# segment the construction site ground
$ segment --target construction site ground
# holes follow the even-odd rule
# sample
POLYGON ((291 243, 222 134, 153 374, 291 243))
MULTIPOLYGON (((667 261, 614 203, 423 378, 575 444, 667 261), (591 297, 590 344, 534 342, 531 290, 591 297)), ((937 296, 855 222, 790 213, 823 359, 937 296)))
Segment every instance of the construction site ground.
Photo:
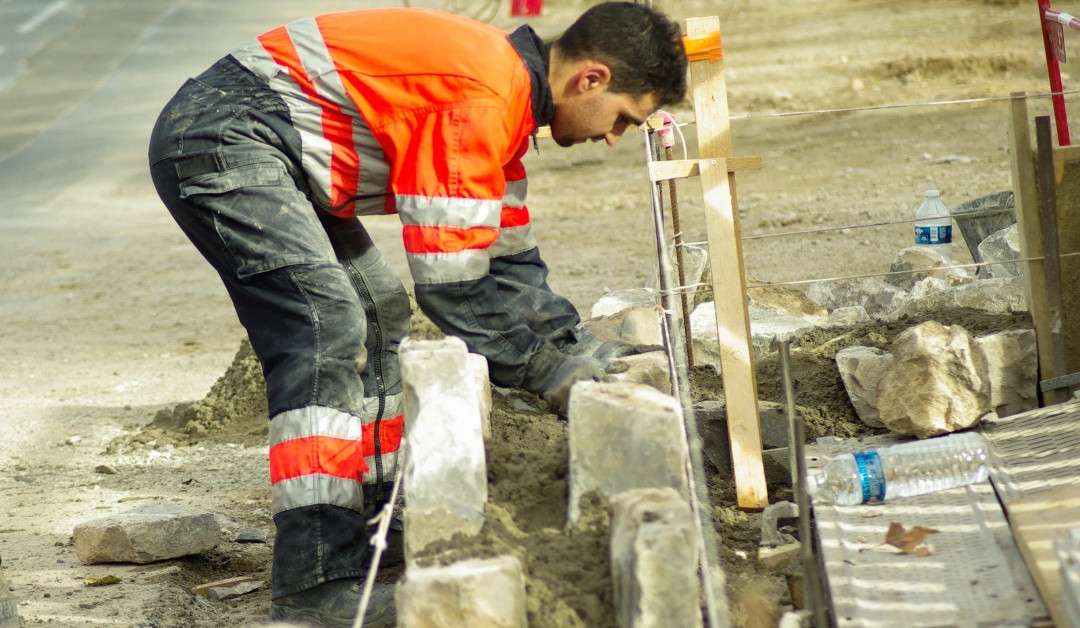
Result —
MULTIPOLYGON (((244 337, 220 282, 168 216, 149 183, 144 149, 156 113, 183 81, 258 32, 303 14, 381 4, 374 2, 253 2, 72 0, 38 31, 42 39, 16 63, 19 73, 0 77, 0 247, 5 261, 0 283, 0 548, 5 575, 29 625, 222 626, 262 621, 270 605, 267 589, 227 602, 208 602, 187 592, 191 585, 235 575, 269 575, 270 544, 232 542, 238 527, 258 527, 272 537, 261 381, 254 360, 236 353, 244 337), (221 514, 228 540, 209 555, 148 566, 81 566, 69 542, 73 526, 84 520, 161 500, 221 514), (88 588, 85 579, 116 574, 120 584, 88 588), (202 406, 176 406, 202 399, 222 375, 223 382, 202 406)), ((765 169, 738 175, 743 233, 838 227, 824 234, 747 241, 747 270, 753 281, 782 281, 887 270, 896 252, 911 242, 911 225, 841 231, 844 226, 910 218, 925 188, 938 187, 948 205, 1011 187, 1007 139, 1008 101, 733 121, 735 154, 762 156, 765 169)), ((676 16, 721 15, 731 110, 737 116, 1002 94, 1017 90, 1046 91, 1041 42, 1032 1, 806 0, 660 2, 676 16)), ((491 508, 483 537, 441 549, 470 556, 505 548, 528 555, 531 626, 613 626, 601 511, 592 530, 573 536, 562 529, 566 489, 566 427, 526 393, 496 394, 490 466, 491 508)), ((606 290, 642 286, 655 269, 655 257, 641 138, 631 131, 614 149, 596 143, 567 150, 545 141, 527 157, 532 218, 555 287, 585 312, 606 290)), ((780 606, 791 602, 785 577, 756 567, 757 516, 735 509, 731 484, 717 475, 710 486, 737 623, 747 626, 773 625, 780 606)), ((796 376, 813 435, 851 435, 861 431, 830 359, 843 346, 860 343, 884 346, 905 326, 901 323, 815 331, 796 347, 796 376)), ((1027 325, 1025 317, 954 311, 934 313, 942 323, 964 323, 974 333, 1027 325)), ((365 219, 379 246, 408 282, 396 217, 365 219)), ((549 0, 547 14, 533 24, 544 35, 556 34, 590 3, 549 0)), ((679 185, 688 239, 704 239, 698 182, 679 185)), ((775 359, 758 365, 762 398, 781 400, 775 359)), ((697 372, 699 396, 719 393, 715 375, 697 372)), ((34 2, 0 1, 0 14, 34 2)), ((960 242, 950 250, 957 261, 971 260, 960 242)), ((1047 100, 1030 102, 1037 115, 1049 111, 1047 100)), ((776 485, 773 499, 789 493, 776 485)))

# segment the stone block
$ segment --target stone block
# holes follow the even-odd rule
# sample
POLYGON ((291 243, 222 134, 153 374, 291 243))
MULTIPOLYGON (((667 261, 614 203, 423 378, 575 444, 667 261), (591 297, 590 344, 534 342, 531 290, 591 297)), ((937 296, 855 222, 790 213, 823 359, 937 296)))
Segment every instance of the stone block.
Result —
POLYGON ((950 285, 957 285, 970 282, 975 279, 974 274, 970 270, 962 268, 938 269, 956 264, 948 256, 945 248, 933 246, 913 246, 901 250, 890 267, 890 271, 922 271, 909 274, 887 276, 886 280, 901 288, 910 290, 918 280, 929 276, 945 280, 950 285))
POLYGON ((1020 247, 1018 225, 1014 223, 1008 227, 991 234, 978 245, 979 259, 992 265, 985 267, 987 276, 996 278, 1013 277, 1020 275, 1020 268, 1018 263, 1006 263, 1020 258, 1020 247))
POLYGON ((125 562, 143 564, 209 551, 222 541, 222 532, 214 514, 193 512, 175 504, 164 503, 144 506, 129 512, 87 521, 76 526, 73 533, 75 552, 80 561, 85 564, 125 562))
POLYGON ((491 437, 490 417, 492 406, 492 387, 490 382, 488 365, 485 357, 478 354, 468 353, 466 359, 470 383, 478 396, 480 409, 482 431, 485 441, 491 437))
POLYGON ((906 330, 897 337, 892 347, 894 362, 883 373, 878 385, 878 407, 882 423, 893 432, 924 438, 944 434, 972 426, 990 410, 990 383, 986 358, 979 346, 963 328, 957 325, 946 327, 934 321, 929 321, 906 330))
MULTIPOLYGON (((779 337, 789 337, 799 332, 822 324, 825 319, 816 316, 802 315, 795 315, 750 304, 749 309, 752 343, 755 354, 762 355, 772 352, 774 341, 779 337)), ((720 370, 720 356, 714 303, 710 301, 701 304, 695 308, 691 314, 691 333, 693 337, 696 363, 709 364, 720 370)))
MULTIPOLYGON (((707 400, 694 403, 695 416, 703 443, 703 455, 724 477, 730 474, 731 461, 730 454, 730 443, 726 413, 726 407, 724 401, 707 400)), ((763 445, 766 450, 787 447, 789 443, 787 419, 783 404, 763 400, 759 400, 759 416, 763 445)), ((770 463, 766 460, 766 471, 768 476, 770 463)))
POLYGON ((590 318, 596 318, 613 315, 625 309, 637 306, 656 305, 658 301, 658 292, 648 288, 635 288, 607 292, 591 307, 590 318))
POLYGON ((872 320, 866 309, 861 305, 855 305, 838 308, 828 314, 827 325, 832 326, 851 326, 868 322, 872 320))
POLYGON ((582 327, 600 341, 621 341, 632 344, 657 345, 663 344, 660 317, 660 310, 655 304, 628 307, 613 314, 588 320, 582 323, 582 327))
POLYGON ((627 365, 627 371, 611 376, 615 381, 648 385, 663 393, 671 393, 671 377, 666 353, 662 351, 655 351, 646 353, 619 358, 617 361, 627 365))
POLYGON ((656 488, 627 491, 616 496, 611 503, 610 555, 617 624, 620 628, 666 628, 674 626, 689 628, 702 626, 697 546, 692 511, 682 495, 670 488, 656 488))
POLYGON ((480 400, 473 385, 461 385, 462 377, 469 378, 468 354, 464 343, 455 336, 438 340, 407 340, 402 343, 400 355, 405 411, 406 436, 409 449, 403 480, 407 503, 404 514, 406 556, 408 560, 433 541, 449 539, 456 533, 471 535, 479 532, 483 524, 487 490, 486 465, 480 400))
POLYGON ((861 305, 871 318, 885 318, 888 314, 901 306, 908 298, 907 291, 887 282, 880 277, 873 277, 831 282, 820 282, 809 284, 806 290, 807 297, 830 310, 851 306, 861 305))
POLYGON ((851 346, 838 351, 835 358, 838 369, 850 400, 858 416, 863 423, 872 427, 883 427, 877 406, 878 384, 884 371, 893 363, 893 355, 875 347, 851 346))
POLYGON ((396 602, 399 626, 411 628, 527 628, 525 582, 521 564, 515 557, 502 556, 491 559, 462 561, 447 566, 410 568, 404 580, 396 586, 396 602))
POLYGON ((1038 407, 1037 391, 1038 379, 1038 359, 1035 332, 1030 329, 1006 331, 979 337, 976 341, 987 359, 991 407, 998 415, 1004 417, 1038 407))
POLYGON ((688 455, 683 429, 683 417, 678 402, 672 397, 643 384, 580 382, 572 390, 569 407, 570 491, 569 516, 571 523, 576 523, 580 514, 579 502, 588 493, 595 492, 605 499, 624 491, 640 488, 673 488, 681 495, 689 495, 685 467, 688 455))
POLYGON ((1005 277, 983 280, 958 287, 955 293, 955 306, 982 310, 993 313, 1010 313, 1027 311, 1027 305, 1022 278, 1018 277, 1005 277))
MULTIPOLYGON (((683 249, 683 256, 685 265, 684 278, 684 285, 689 286, 710 282, 711 272, 709 265, 708 246, 703 244, 684 244, 683 249)), ((672 282, 679 282, 678 266, 678 256, 674 244, 670 249, 672 265, 672 282)), ((691 308, 709 297, 707 292, 690 293, 687 300, 691 308)), ((659 291, 658 274, 653 274, 648 281, 648 289, 659 291)))

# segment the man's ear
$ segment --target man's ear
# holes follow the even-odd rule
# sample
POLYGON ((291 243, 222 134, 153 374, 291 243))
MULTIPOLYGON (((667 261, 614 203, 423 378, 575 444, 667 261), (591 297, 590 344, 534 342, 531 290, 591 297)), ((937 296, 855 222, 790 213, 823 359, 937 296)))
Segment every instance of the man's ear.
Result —
POLYGON ((597 89, 603 89, 611 82, 611 70, 606 64, 592 61, 587 61, 578 70, 575 85, 579 92, 583 93, 597 89))

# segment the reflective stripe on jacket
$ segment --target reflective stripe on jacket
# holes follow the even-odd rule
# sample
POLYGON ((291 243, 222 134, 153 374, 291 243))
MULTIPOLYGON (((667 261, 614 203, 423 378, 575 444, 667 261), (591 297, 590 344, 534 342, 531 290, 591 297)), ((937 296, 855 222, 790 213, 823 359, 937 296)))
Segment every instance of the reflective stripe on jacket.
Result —
MULTIPOLYGON (((445 332, 463 338, 471 350, 487 357, 494 383, 504 386, 520 386, 527 362, 544 341, 527 325, 525 313, 507 311, 492 273, 491 259, 512 257, 535 249, 526 202, 527 181, 521 161, 535 127, 549 123, 553 112, 544 46, 527 25, 508 35, 493 27, 446 13, 414 9, 379 9, 341 12, 298 20, 260 35, 257 40, 231 54, 284 98, 300 140, 301 164, 317 206, 337 216, 397 213, 403 225, 402 237, 421 309, 445 332)), ((530 255, 529 272, 547 272, 538 254, 530 255)))

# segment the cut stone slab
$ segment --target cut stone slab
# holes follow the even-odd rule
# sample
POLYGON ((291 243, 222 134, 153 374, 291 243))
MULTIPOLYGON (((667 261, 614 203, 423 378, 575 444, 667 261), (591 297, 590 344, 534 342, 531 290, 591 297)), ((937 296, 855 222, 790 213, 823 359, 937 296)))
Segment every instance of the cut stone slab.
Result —
POLYGON ((636 288, 606 292, 593 306, 590 313, 590 318, 596 318, 613 315, 625 309, 637 306, 654 305, 658 303, 658 291, 646 288, 636 288))
POLYGON ((478 396, 481 416, 482 433, 486 441, 491 436, 490 417, 492 406, 492 387, 490 382, 488 364, 485 357, 479 354, 467 353, 467 363, 469 380, 478 396))
POLYGON ((872 320, 865 308, 861 305, 856 305, 838 308, 828 314, 827 326, 850 326, 868 322, 872 320))
POLYGON ((404 580, 396 586, 397 625, 411 628, 527 628, 525 583, 521 564, 515 557, 502 556, 491 559, 462 561, 446 566, 409 569, 404 580))
POLYGON ((971 427, 990 410, 990 383, 986 356, 965 329, 957 325, 946 327, 934 321, 928 321, 900 333, 892 347, 894 362, 883 373, 878 385, 878 407, 882 423, 891 431, 922 438, 939 435, 971 427))
POLYGON ((191 590, 192 594, 201 595, 215 601, 221 601, 250 593, 260 589, 264 584, 260 578, 252 576, 240 576, 194 586, 191 590))
MULTIPOLYGON (((752 343, 756 355, 764 355, 772 352, 774 341, 779 337, 791 337, 800 331, 821 325, 825 320, 815 316, 795 315, 750 305, 749 309, 752 343)), ((691 331, 694 343, 695 359, 699 363, 712 365, 720 372, 720 352, 718 344, 714 303, 710 301, 698 305, 691 314, 691 331)))
POLYGON ((404 471, 404 490, 408 498, 404 513, 406 560, 434 541, 448 539, 458 533, 473 535, 479 532, 483 524, 487 490, 486 464, 480 399, 473 385, 461 386, 462 376, 469 377, 468 356, 464 342, 454 336, 438 340, 406 340, 401 344, 400 357, 405 413, 406 437, 410 450, 404 471))
POLYGON ((817 282, 808 285, 806 295, 812 300, 830 310, 852 306, 861 305, 872 318, 884 318, 904 304, 910 298, 907 291, 887 282, 880 277, 873 277, 831 282, 817 282))
POLYGON ((697 548, 692 511, 682 496, 672 488, 630 490, 617 495, 611 502, 610 555, 617 624, 620 628, 668 628, 674 626, 689 628, 702 626, 697 548))
POLYGON ((1035 333, 1030 329, 1006 331, 979 337, 975 340, 986 357, 988 366, 988 377, 990 381, 990 404, 1000 418, 1038 407, 1037 391, 1038 379, 1038 358, 1035 333))
POLYGON ((981 242, 978 247, 979 256, 983 262, 991 263, 986 268, 986 273, 991 277, 1014 277, 1020 275, 1019 263, 1006 263, 1020 258, 1020 246, 1018 225, 1014 223, 1008 227, 993 233, 981 242))
POLYGON ((910 290, 917 281, 928 276, 945 280, 950 285, 957 285, 970 282, 975 279, 974 274, 969 269, 957 268, 934 270, 956 264, 947 255, 945 248, 938 246, 913 246, 901 250, 897 255, 890 268, 891 272, 902 271, 924 271, 910 274, 888 276, 885 280, 904 289, 910 290))
POLYGON ((840 350, 835 357, 836 363, 849 398, 858 416, 863 423, 872 427, 883 427, 878 409, 878 385, 883 373, 893 363, 893 357, 890 353, 874 347, 852 346, 840 350))
POLYGON ((142 564, 207 552, 222 542, 222 531, 213 513, 196 513, 174 504, 163 503, 144 506, 126 513, 104 517, 79 524, 74 529, 73 538, 76 555, 83 564, 112 563, 122 562, 142 564))
POLYGON ((627 365, 628 369, 624 372, 610 376, 615 380, 619 382, 642 384, 647 385, 665 394, 671 392, 671 380, 666 353, 662 351, 656 351, 620 358, 616 361, 627 365))
POLYGON ((580 514, 579 502, 587 494, 595 492, 605 499, 624 491, 640 488, 672 488, 685 497, 689 493, 685 469, 688 453, 683 431, 683 418, 679 404, 674 398, 642 384, 586 382, 576 383, 572 390, 569 407, 570 488, 569 519, 572 524, 577 522, 580 514))
POLYGON ((628 307, 613 314, 584 321, 582 327, 600 341, 621 341, 631 344, 656 345, 662 344, 662 337, 660 317, 660 309, 654 304, 628 307))

